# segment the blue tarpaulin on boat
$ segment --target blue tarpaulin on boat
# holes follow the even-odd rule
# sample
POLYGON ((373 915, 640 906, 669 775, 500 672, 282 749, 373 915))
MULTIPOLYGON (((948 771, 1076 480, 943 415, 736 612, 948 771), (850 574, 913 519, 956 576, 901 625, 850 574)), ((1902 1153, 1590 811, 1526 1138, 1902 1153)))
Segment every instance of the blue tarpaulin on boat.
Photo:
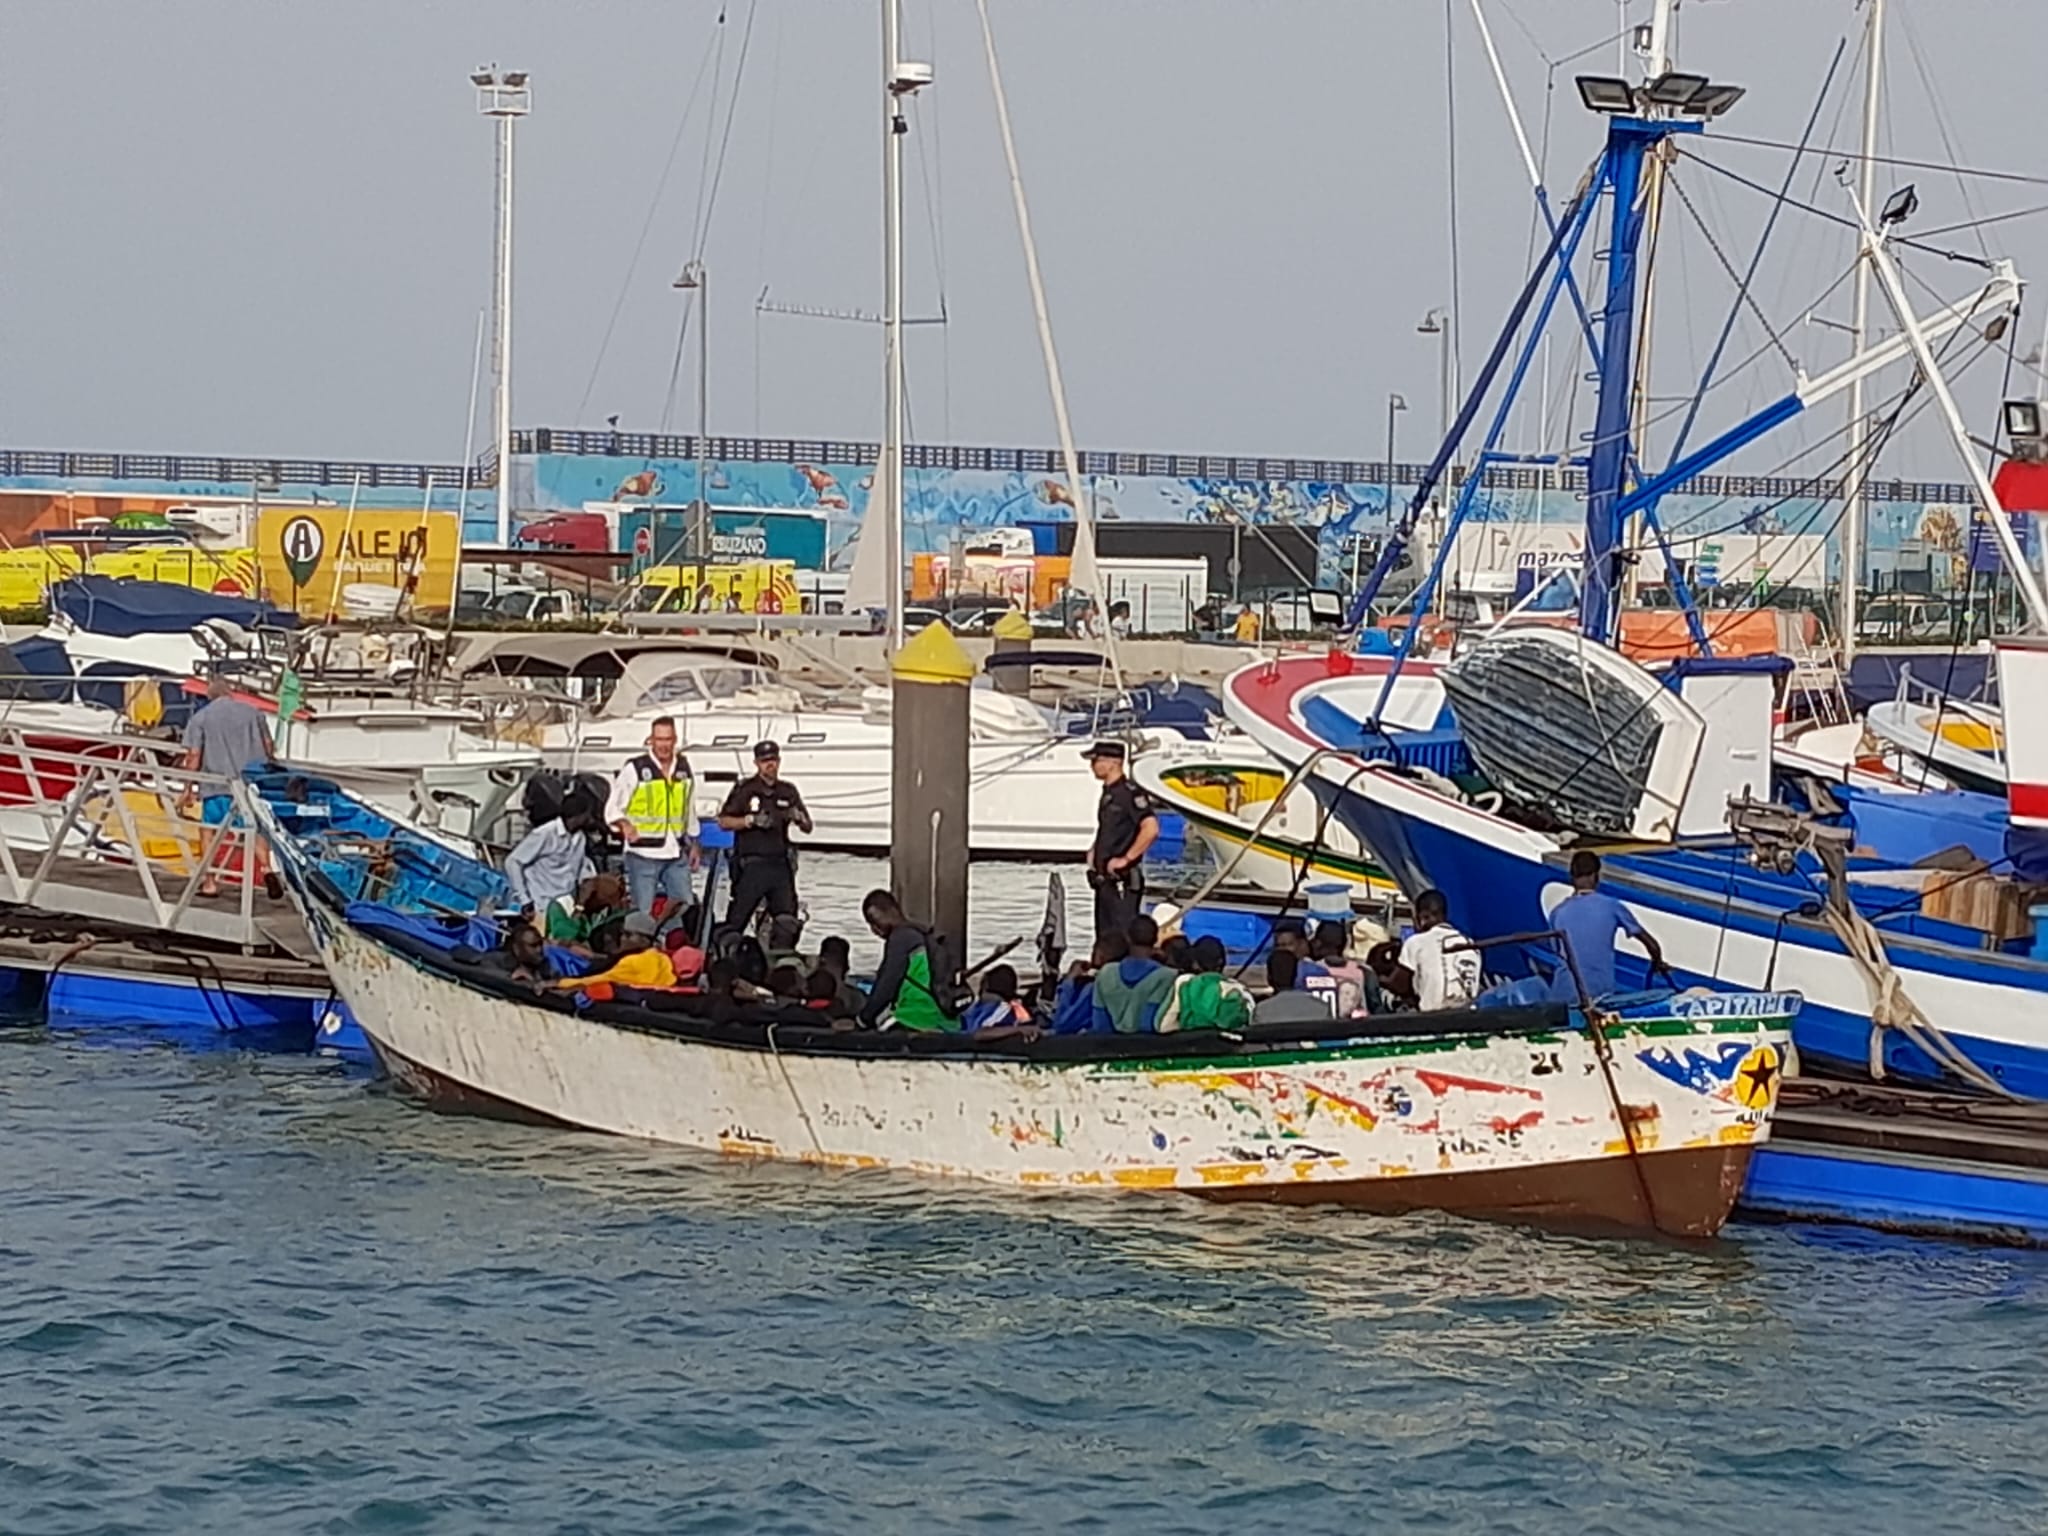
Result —
POLYGON ((1847 803, 1853 815, 1858 846, 1872 849, 1887 862, 1910 866, 1960 846, 1990 866, 2005 859, 2008 823, 2006 802, 1993 797, 1962 791, 1898 794, 1837 789, 1833 792, 1847 803))
POLYGON ((460 919, 435 917, 409 911, 381 902, 350 901, 345 908, 345 917, 349 923, 376 931, 400 932, 447 952, 463 945, 487 951, 498 947, 499 935, 496 924, 481 918, 460 919))
POLYGON ((210 619, 223 619, 245 627, 295 628, 296 615, 263 602, 200 591, 176 584, 114 578, 89 574, 68 578, 52 585, 49 594, 52 609, 88 632, 115 637, 132 637, 149 634, 180 633, 210 619))

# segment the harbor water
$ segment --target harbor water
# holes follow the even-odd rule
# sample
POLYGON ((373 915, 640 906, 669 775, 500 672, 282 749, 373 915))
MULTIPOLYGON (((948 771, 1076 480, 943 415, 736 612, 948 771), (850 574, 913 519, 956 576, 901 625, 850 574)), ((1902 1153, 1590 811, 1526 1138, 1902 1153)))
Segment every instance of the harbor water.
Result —
MULTIPOLYGON (((1707 1246, 1604 1242, 1428 1216, 1392 1219, 1131 1196, 1024 1196, 887 1176, 748 1165, 621 1141, 425 1114, 328 1062, 82 1043, 28 1028, 0 1030, 0 1531, 34 1536, 121 1532, 785 1532, 1011 1530, 1328 1533, 1412 1529, 1573 1536, 1766 1528, 1812 1533, 2007 1532, 2048 1526, 2047 1256, 1841 1232, 1741 1225, 1707 1246)), ((1041 872, 1000 866, 977 872, 978 950, 1036 926, 1044 904, 1041 872)), ((819 934, 842 881, 857 899, 879 866, 818 858, 805 866, 819 934)))

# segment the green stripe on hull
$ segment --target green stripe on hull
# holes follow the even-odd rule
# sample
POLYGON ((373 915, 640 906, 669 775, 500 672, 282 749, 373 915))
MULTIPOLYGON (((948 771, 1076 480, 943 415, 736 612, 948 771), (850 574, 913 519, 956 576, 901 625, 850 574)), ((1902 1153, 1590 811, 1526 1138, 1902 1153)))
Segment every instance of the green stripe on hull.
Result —
MULTIPOLYGON (((1046 1071, 1082 1070, 1107 1074, 1263 1067, 1336 1062, 1444 1053, 1486 1046, 1501 1037, 1481 1034, 1377 1040, 1290 1051, 1174 1056, 1095 1062, 1041 1063, 1046 1071)), ((1703 1035, 1746 1035, 1768 1030, 1790 1030, 1789 1017, 1707 1020, 1675 1019, 1636 1021, 1608 1029, 1608 1038, 1619 1050, 1632 1038, 1699 1037, 1703 1035)), ((1534 1046, 1560 1045, 1568 1037, 1555 1034, 1529 1034, 1513 1038, 1534 1046)))

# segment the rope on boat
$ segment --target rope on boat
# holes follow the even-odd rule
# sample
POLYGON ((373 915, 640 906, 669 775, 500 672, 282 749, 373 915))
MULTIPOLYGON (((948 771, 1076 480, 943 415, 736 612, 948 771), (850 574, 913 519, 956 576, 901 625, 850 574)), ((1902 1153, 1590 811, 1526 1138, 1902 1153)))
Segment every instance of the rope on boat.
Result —
POLYGON ((776 1025, 771 1023, 766 1026, 766 1038, 781 1075, 810 1137, 815 1151, 822 1157, 824 1149, 809 1112, 795 1086, 776 1038, 776 1025))
POLYGON ((1901 976, 1891 963, 1880 932, 1852 906, 1827 901, 1822 908, 1828 924, 1863 977, 1869 992, 1871 1024, 1867 1067, 1873 1080, 1884 1081, 1883 1042, 1887 1031, 1897 1032, 1942 1067, 1963 1081, 1987 1093, 2017 1101, 2023 1098, 1978 1065, 1937 1026, 1906 991, 1901 976))
MULTIPOLYGON (((1663 1231, 1645 1167, 1634 1124, 1622 1099, 1612 1064, 1612 1046, 1599 1011, 1585 995, 1574 963, 1573 976, 1579 986, 1582 1008, 1614 1113, 1622 1131, 1628 1158, 1646 1214, 1653 1229, 1663 1231)), ((1619 1015, 1608 1015, 1614 1019, 1619 1022, 1619 1015)))

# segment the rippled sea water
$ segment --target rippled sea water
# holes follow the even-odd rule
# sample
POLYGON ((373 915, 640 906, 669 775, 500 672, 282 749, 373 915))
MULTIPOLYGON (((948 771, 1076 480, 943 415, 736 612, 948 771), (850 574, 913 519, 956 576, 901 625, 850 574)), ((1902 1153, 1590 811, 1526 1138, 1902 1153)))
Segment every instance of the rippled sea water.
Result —
POLYGON ((2048 1257, 1773 1228, 1746 1228, 1707 1248, 1596 1242, 1451 1220, 1227 1208, 1150 1197, 1017 1197, 896 1178, 741 1165, 618 1141, 436 1117, 312 1060, 92 1047, 19 1030, 0 1039, 0 1530, 39 1536, 108 1531, 777 1532, 1009 1530, 1629 1532, 1761 1530, 1861 1533, 2040 1529, 2048 1511, 2048 1257))
MULTIPOLYGON (((874 1175, 733 1164, 670 1149, 430 1115, 315 1060, 112 1047, 0 1028, 0 1532, 737 1532, 1149 1531, 1297 1536, 1414 1529, 1577 1536, 1606 1532, 1978 1533, 2048 1529, 2048 1256, 1753 1226, 1706 1247, 1591 1241, 1453 1220, 1217 1207, 1145 1196, 1023 1196, 874 1175)), ((995 865, 975 870, 975 952, 1038 927, 1046 869, 995 865)), ((852 906, 883 874, 873 861, 816 856, 804 865, 815 935, 857 931, 852 906)), ((1086 887, 1068 871, 1076 944, 1084 942, 1086 887)))

